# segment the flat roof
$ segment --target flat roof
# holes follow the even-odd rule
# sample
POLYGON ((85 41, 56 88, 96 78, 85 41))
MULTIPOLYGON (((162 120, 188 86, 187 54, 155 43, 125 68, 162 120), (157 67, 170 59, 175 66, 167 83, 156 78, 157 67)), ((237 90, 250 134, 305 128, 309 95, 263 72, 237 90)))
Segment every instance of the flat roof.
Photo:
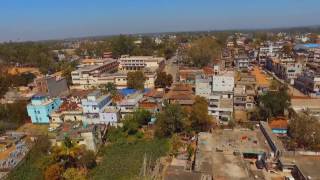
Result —
POLYGON ((238 151, 242 153, 262 153, 266 152, 266 153, 270 151, 269 145, 265 143, 265 139, 263 135, 259 129, 254 130, 244 129, 235 129, 231 130, 215 130, 213 133, 213 148, 215 149, 217 148, 222 150, 225 152, 230 152, 231 154, 235 151, 238 151))
POLYGON ((285 156, 280 158, 280 162, 281 161, 284 163, 295 164, 297 167, 305 177, 311 177, 312 180, 319 180, 320 178, 320 156, 310 156, 298 155, 296 156, 291 156, 293 157, 285 156))
MULTIPOLYGON (((198 172, 206 173, 211 175, 212 173, 213 179, 234 180, 245 180, 252 179, 248 168, 241 158, 241 156, 236 156, 231 152, 216 152, 216 146, 217 148, 216 142, 219 141, 219 135, 218 137, 214 134, 207 133, 201 132, 203 133, 199 133, 198 142, 198 149, 196 158, 195 169, 198 172)), ((227 142, 226 145, 230 145, 227 142)))

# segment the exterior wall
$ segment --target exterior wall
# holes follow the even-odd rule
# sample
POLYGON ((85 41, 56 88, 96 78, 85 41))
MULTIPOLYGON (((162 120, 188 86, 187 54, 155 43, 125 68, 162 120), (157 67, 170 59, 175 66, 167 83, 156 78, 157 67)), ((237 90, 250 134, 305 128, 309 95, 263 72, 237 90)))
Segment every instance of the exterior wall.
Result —
POLYGON ((104 107, 110 104, 111 102, 111 97, 109 96, 101 96, 99 100, 90 100, 89 97, 87 99, 83 99, 82 101, 83 113, 99 113, 103 111, 104 107))
POLYGON ((128 57, 122 57, 119 59, 120 63, 119 68, 121 69, 119 70, 131 71, 142 70, 146 68, 155 68, 155 69, 159 68, 163 68, 164 63, 165 59, 160 57, 146 56, 132 56, 128 57))
POLYGON ((102 123, 109 124, 109 122, 111 126, 117 126, 117 125, 120 120, 120 113, 118 112, 102 112, 104 113, 100 113, 100 120, 102 123))
MULTIPOLYGON (((109 74, 106 76, 97 76, 99 77, 93 76, 84 76, 80 78, 73 78, 73 80, 72 81, 74 86, 72 87, 79 89, 89 89, 94 87, 98 87, 101 85, 106 84, 109 82, 114 83, 117 87, 119 89, 126 88, 127 86, 127 75, 125 74, 120 74, 122 75, 116 74, 109 74)), ((154 82, 156 78, 156 73, 152 73, 154 74, 145 74, 147 79, 146 80, 145 84, 145 88, 154 88, 154 82)))
POLYGON ((50 121, 50 116, 52 112, 59 108, 62 103, 62 100, 58 98, 50 100, 49 100, 45 98, 44 99, 38 100, 33 99, 31 103, 27 105, 27 109, 28 115, 31 119, 32 123, 49 123, 50 121))

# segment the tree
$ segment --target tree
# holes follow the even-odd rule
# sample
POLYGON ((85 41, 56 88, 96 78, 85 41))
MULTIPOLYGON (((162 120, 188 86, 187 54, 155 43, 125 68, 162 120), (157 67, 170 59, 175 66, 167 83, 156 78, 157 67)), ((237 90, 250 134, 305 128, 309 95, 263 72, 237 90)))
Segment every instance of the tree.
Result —
POLYGON ((112 95, 115 95, 117 93, 117 89, 115 84, 111 82, 108 82, 108 83, 102 86, 102 92, 106 94, 109 93, 112 95))
POLYGON ((162 112, 160 112, 157 116, 155 131, 156 135, 159 137, 168 137, 175 133, 178 133, 183 131, 185 127, 186 115, 186 114, 182 107, 178 104, 169 104, 167 102, 162 112))
POLYGON ((303 113, 301 113, 293 117, 290 122, 289 127, 289 134, 294 141, 297 147, 302 148, 304 148, 308 150, 312 150, 319 151, 320 149, 320 125, 316 118, 312 116, 307 112, 303 113))
POLYGON ((146 78, 143 72, 141 71, 135 71, 133 72, 128 72, 127 77, 127 87, 130 88, 136 89, 139 90, 144 90, 144 84, 146 80, 146 78))
POLYGON ((206 66, 211 63, 212 63, 213 60, 219 58, 221 53, 221 47, 219 43, 214 39, 211 37, 203 37, 193 42, 191 47, 187 52, 187 61, 190 65, 198 67, 202 67, 206 66))
POLYGON ((196 96, 195 101, 195 103, 193 104, 189 119, 189 120, 191 123, 191 129, 197 132, 206 131, 210 128, 211 122, 211 118, 209 114, 208 113, 208 103, 206 99, 204 97, 196 96))
POLYGON ((113 56, 116 58, 120 57, 122 55, 131 55, 136 46, 135 47, 134 40, 132 37, 123 35, 120 35, 111 40, 111 44, 113 56))
POLYGON ((134 119, 132 115, 126 115, 123 121, 123 131, 124 131, 129 135, 133 135, 137 133, 139 129, 139 123, 134 119))
POLYGON ((85 180, 87 179, 85 175, 85 173, 83 169, 69 168, 63 173, 63 178, 67 180, 85 180))
POLYGON ((142 37, 140 46, 136 47, 134 50, 133 54, 136 55, 150 56, 153 55, 154 52, 156 47, 155 43, 151 37, 143 36, 145 37, 142 37))
POLYGON ((161 88, 165 88, 166 87, 171 86, 171 85, 173 82, 173 78, 171 74, 167 74, 166 72, 158 72, 157 75, 157 77, 155 81, 155 87, 161 88))
POLYGON ((141 128, 142 125, 147 125, 149 122, 151 118, 151 114, 148 110, 142 109, 138 109, 134 111, 133 116, 133 120, 137 122, 141 128))
POLYGON ((45 180, 57 180, 61 179, 62 169, 58 163, 51 165, 48 167, 47 168, 45 171, 45 180))
POLYGON ((287 91, 287 87, 285 86, 281 86, 280 85, 279 90, 272 91, 268 91, 266 94, 259 96, 258 101, 260 101, 261 102, 260 107, 261 113, 265 114, 266 115, 265 118, 280 116, 284 114, 284 110, 288 109, 291 103, 291 99, 287 91))
POLYGON ((87 169, 91 169, 95 167, 97 165, 96 160, 96 158, 94 152, 89 150, 85 150, 81 152, 81 155, 78 162, 79 162, 81 166, 87 168, 87 169))

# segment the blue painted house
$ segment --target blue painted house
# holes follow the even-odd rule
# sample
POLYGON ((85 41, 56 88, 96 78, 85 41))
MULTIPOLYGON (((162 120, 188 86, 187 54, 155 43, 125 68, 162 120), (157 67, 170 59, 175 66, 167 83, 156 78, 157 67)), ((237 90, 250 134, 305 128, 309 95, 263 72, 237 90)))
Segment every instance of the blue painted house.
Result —
POLYGON ((36 95, 32 97, 31 101, 32 102, 27 105, 27 109, 28 115, 31 119, 32 123, 49 123, 50 121, 50 116, 52 112, 56 110, 61 106, 62 102, 63 101, 59 98, 52 99, 48 99, 48 97, 43 95, 36 95))

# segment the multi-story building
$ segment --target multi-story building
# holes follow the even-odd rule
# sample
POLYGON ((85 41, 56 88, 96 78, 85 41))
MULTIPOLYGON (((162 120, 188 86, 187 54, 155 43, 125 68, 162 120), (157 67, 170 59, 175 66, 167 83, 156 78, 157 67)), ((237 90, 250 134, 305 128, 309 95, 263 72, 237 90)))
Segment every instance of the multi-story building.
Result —
POLYGON ((278 45, 270 44, 260 48, 259 51, 258 58, 258 62, 260 66, 264 67, 266 64, 267 59, 270 58, 279 56, 282 50, 283 45, 278 45))
POLYGON ((31 103, 28 104, 27 107, 28 116, 31 118, 32 123, 50 123, 50 116, 52 112, 59 108, 62 103, 62 100, 59 98, 50 99, 46 96, 42 95, 36 95, 31 98, 31 103))
POLYGON ((78 145, 83 145, 87 148, 85 149, 91 150, 95 152, 97 152, 99 148, 104 142, 103 138, 105 135, 107 131, 107 125, 101 124, 91 124, 89 125, 85 123, 82 126, 81 123, 66 123, 62 124, 62 128, 57 129, 55 132, 51 132, 55 135, 53 136, 49 136, 50 139, 53 145, 57 145, 58 146, 62 145, 66 137, 70 138, 70 140, 74 143, 78 145))
POLYGON ((247 56, 241 55, 243 56, 239 56, 235 57, 235 64, 237 68, 239 71, 243 71, 248 70, 250 63, 249 57, 247 56))
POLYGON ((104 118, 104 116, 100 116, 100 115, 104 115, 103 113, 107 107, 108 106, 111 104, 112 100, 110 95, 104 95, 99 91, 98 90, 88 94, 87 98, 81 100, 84 117, 83 121, 89 124, 108 124, 109 122, 107 118, 104 118))
POLYGON ((294 80, 302 73, 303 67, 302 63, 296 61, 292 58, 280 58, 282 59, 276 58, 272 58, 274 59, 268 59, 267 65, 267 69, 270 71, 274 72, 278 77, 287 81, 291 83, 289 84, 294 84, 294 80))
MULTIPOLYGON (((73 88, 80 89, 90 89, 94 87, 98 87, 102 85, 104 85, 108 83, 114 83, 118 89, 122 89, 127 87, 127 73, 125 72, 119 72, 115 73, 105 73, 97 75, 83 74, 79 76, 76 74, 77 75, 72 74, 73 88)), ((153 88, 154 86, 154 82, 156 78, 156 72, 144 72, 145 77, 146 75, 146 80, 144 86, 146 88, 153 88)))
POLYGON ((234 79, 234 73, 230 71, 229 72, 225 72, 221 74, 209 77, 197 76, 196 81, 196 95, 198 95, 206 98, 209 102, 208 109, 208 114, 213 116, 217 119, 222 123, 226 123, 233 118, 233 101, 234 79))
POLYGON ((100 118, 100 122, 103 122, 104 124, 108 124, 112 126, 118 126, 118 125, 120 121, 121 116, 120 112, 120 108, 114 107, 108 107, 103 110, 103 111, 99 113, 100 118))
MULTIPOLYGON (((91 65, 87 65, 79 67, 77 70, 72 72, 71 74, 72 78, 73 88, 82 89, 88 89, 109 83, 114 83, 119 89, 128 87, 127 86, 127 72, 121 71, 117 72, 118 70, 118 61, 114 59, 110 59, 108 60, 102 64, 91 65)), ((154 71, 147 71, 147 69, 144 73, 146 77, 145 86, 146 88, 150 88, 154 87, 154 82, 156 78, 156 72, 154 71)))
POLYGON ((106 62, 102 64, 98 65, 99 64, 93 65, 83 65, 75 71, 71 72, 72 82, 74 85, 78 85, 84 88, 90 88, 96 84, 96 78, 101 76, 102 74, 107 73, 113 73, 117 71, 118 69, 118 61, 113 59, 111 59, 106 62))
POLYGON ((78 103, 67 100, 62 103, 62 104, 58 109, 53 112, 52 113, 50 117, 50 129, 53 130, 61 126, 61 124, 65 123, 66 122, 82 122, 84 117, 83 118, 83 114, 82 109, 78 103))
POLYGON ((251 90, 246 88, 246 86, 240 85, 234 88, 234 100, 233 105, 234 103, 234 108, 238 110, 248 110, 254 108, 254 104, 255 100, 254 101, 255 91, 251 89, 251 90))
POLYGON ((316 72, 309 70, 302 73, 302 74, 298 76, 294 83, 295 87, 296 87, 301 91, 312 96, 320 96, 320 74, 317 74, 316 72))
POLYGON ((82 103, 83 113, 86 114, 90 114, 99 113, 103 111, 106 106, 110 105, 112 101, 110 95, 102 95, 102 93, 101 92, 97 90, 89 94, 88 95, 86 99, 82 99, 81 101, 82 103))
POLYGON ((143 98, 143 94, 138 92, 135 93, 127 96, 123 99, 123 100, 116 104, 120 108, 121 116, 124 117, 125 117, 125 115, 133 113, 139 106, 139 101, 143 98))
POLYGON ((119 68, 121 70, 128 71, 132 71, 143 70, 147 68, 153 70, 160 69, 164 68, 165 64, 165 59, 162 57, 144 56, 122 56, 119 60, 120 63, 119 68))
POLYGON ((233 90, 235 81, 234 80, 234 75, 233 71, 229 71, 225 72, 221 72, 223 73, 218 75, 212 76, 212 91, 215 92, 232 92, 233 90))

